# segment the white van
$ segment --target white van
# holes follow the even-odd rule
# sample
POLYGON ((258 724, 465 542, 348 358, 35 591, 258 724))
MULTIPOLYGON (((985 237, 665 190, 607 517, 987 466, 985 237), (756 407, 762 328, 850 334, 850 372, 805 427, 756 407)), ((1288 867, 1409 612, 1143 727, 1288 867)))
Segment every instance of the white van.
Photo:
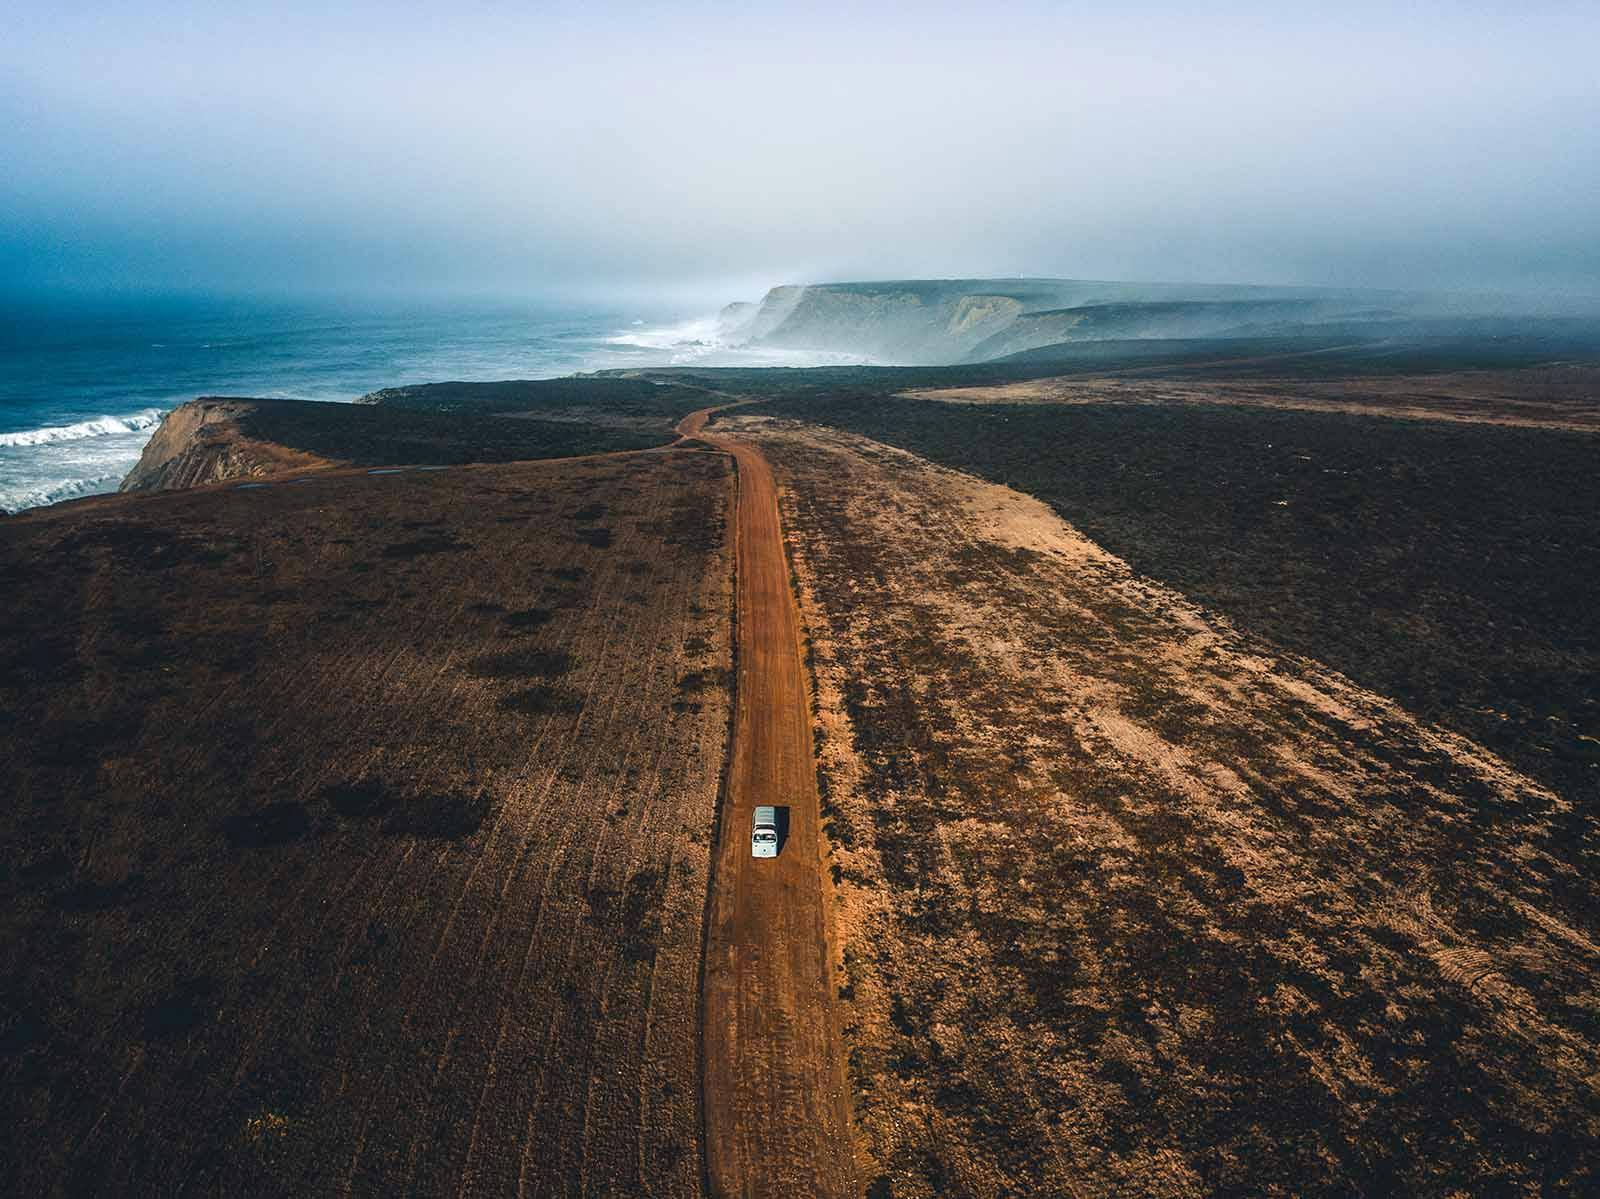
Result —
POLYGON ((757 806, 754 811, 752 839, 752 856, 756 858, 775 858, 778 852, 778 838, 776 808, 772 806, 757 806))

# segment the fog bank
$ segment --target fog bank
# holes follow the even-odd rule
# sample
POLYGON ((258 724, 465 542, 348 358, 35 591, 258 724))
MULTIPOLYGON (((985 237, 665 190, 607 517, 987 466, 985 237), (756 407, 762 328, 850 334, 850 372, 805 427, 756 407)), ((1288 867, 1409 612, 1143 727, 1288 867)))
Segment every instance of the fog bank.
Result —
POLYGON ((1600 20, 1593 5, 1367 4, 1297 14, 1269 4, 1090 6, 1049 4, 808 6, 538 6, 287 3, 247 14, 161 0, 88 7, 19 0, 0 43, 0 121, 9 132, 0 202, 0 284, 84 288, 406 290, 590 295, 678 287, 706 297, 749 294, 774 281, 1008 275, 1600 294, 1600 161, 1593 124, 1600 86, 1592 61, 1600 20))

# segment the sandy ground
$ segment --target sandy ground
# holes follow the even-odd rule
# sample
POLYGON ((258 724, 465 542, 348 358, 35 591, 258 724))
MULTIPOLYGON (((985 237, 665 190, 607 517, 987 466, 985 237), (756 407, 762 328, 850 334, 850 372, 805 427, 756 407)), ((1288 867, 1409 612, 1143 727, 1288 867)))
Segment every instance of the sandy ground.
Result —
POLYGON ((1033 499, 846 434, 737 414, 724 424, 764 450, 777 472, 815 668, 822 799, 838 893, 843 1035, 862 1143, 861 1176, 896 1196, 979 1195, 1466 1193, 1583 1189, 1600 1179, 1599 905, 1585 856, 1598 839, 1594 816, 1519 775, 1468 740, 1418 722, 1390 701, 1258 639, 1129 570, 1033 499))
POLYGON ((1462 372, 1426 376, 1380 377, 1324 382, 1288 378, 1215 381, 1141 377, 1137 370, 1114 376, 1065 376, 991 386, 908 390, 900 394, 909 398, 968 404, 1208 404, 1289 409, 1600 432, 1600 367, 1556 366, 1509 371, 1462 372))

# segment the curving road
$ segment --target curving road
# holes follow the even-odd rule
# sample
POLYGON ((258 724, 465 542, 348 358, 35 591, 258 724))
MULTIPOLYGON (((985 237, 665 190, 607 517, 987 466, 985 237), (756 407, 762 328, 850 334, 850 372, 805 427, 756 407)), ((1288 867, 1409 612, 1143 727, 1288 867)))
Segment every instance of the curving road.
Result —
POLYGON ((737 465, 737 683, 733 742, 708 914, 703 992, 703 1066, 708 1180, 712 1196, 843 1196, 860 1194, 853 1167, 850 1115, 825 929, 823 877, 808 694, 801 654, 800 624, 790 586, 773 475, 759 449, 739 441, 702 432, 709 411, 695 413, 679 426, 680 434, 701 437, 733 455, 737 465), (757 861, 749 853, 753 808, 759 804, 785 805, 789 811, 787 839, 778 858, 757 861))

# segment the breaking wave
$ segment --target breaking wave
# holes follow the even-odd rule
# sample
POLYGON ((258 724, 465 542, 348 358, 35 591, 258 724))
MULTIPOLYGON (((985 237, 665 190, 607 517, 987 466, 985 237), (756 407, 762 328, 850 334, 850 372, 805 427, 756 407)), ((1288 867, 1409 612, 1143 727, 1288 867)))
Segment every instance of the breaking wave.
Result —
POLYGON ((811 366, 869 364, 871 360, 858 353, 772 347, 729 337, 720 317, 711 316, 665 325, 640 327, 640 322, 607 338, 605 344, 631 354, 645 356, 650 364, 666 363, 673 366, 692 364, 705 367, 806 367, 811 366))
POLYGON ((160 423, 163 414, 160 409, 150 408, 124 417, 102 416, 68 425, 52 426, 0 434, 0 447, 28 447, 112 435, 124 435, 154 428, 160 423))
POLYGON ((696 359, 725 348, 719 336, 719 321, 714 317, 691 320, 669 326, 636 328, 608 337, 607 344, 645 350, 669 352, 673 364, 696 359))
POLYGON ((67 479, 15 490, 0 488, 0 513, 11 514, 76 498, 116 491, 124 475, 119 473, 89 478, 67 479))

